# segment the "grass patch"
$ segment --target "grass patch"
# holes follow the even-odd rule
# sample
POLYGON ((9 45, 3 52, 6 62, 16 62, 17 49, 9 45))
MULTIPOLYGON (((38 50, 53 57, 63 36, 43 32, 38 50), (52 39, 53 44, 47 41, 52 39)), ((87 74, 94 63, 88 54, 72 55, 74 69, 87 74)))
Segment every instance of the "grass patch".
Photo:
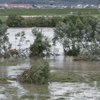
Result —
POLYGON ((92 74, 89 74, 88 77, 90 81, 100 81, 100 73, 96 73, 92 74))
POLYGON ((5 83, 9 83, 7 81, 7 77, 1 76, 0 77, 0 82, 1 84, 5 83))
POLYGON ((20 98, 22 99, 26 99, 25 100, 27 99, 32 100, 34 99, 34 96, 32 95, 24 95, 20 98))
POLYGON ((84 80, 84 78, 83 77, 76 74, 70 73, 51 73, 49 81, 52 82, 83 82, 84 80))
POLYGON ((51 98, 47 96, 40 96, 39 95, 38 100, 49 100, 51 98))
MULTIPOLYGON (((21 100, 23 99, 27 100, 25 99, 32 100, 36 98, 34 95, 33 95, 24 95, 20 98, 21 100)), ((46 100, 50 98, 47 96, 38 96, 38 98, 37 96, 38 100, 46 100)))

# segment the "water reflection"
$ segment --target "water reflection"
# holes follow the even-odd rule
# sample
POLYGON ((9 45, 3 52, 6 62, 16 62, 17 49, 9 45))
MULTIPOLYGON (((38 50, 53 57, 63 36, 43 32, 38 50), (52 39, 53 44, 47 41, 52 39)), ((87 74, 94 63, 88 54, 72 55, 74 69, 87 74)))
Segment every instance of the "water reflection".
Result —
POLYGON ((31 91, 29 92, 35 95, 39 94, 44 95, 49 95, 50 93, 48 88, 48 84, 44 85, 40 85, 32 84, 22 84, 21 82, 21 84, 24 88, 25 89, 29 91, 31 91))
POLYGON ((59 69, 62 71, 62 70, 72 72, 84 72, 85 73, 90 72, 88 73, 95 72, 100 72, 100 62, 98 61, 76 61, 72 60, 74 59, 74 57, 66 56, 61 56, 63 55, 57 57, 53 60, 52 61, 52 57, 47 59, 51 59, 50 62, 51 67, 56 68, 56 70, 59 69))
POLYGON ((47 98, 43 100, 59 100, 57 99, 62 100, 62 99, 67 100, 98 100, 100 97, 100 88, 97 88, 94 83, 96 82, 88 83, 89 84, 85 83, 65 83, 51 82, 53 83, 49 83, 48 85, 42 85, 26 84, 20 84, 22 85, 24 89, 28 91, 27 94, 28 95, 33 95, 35 98, 35 100, 39 100, 39 98, 45 97, 47 98))

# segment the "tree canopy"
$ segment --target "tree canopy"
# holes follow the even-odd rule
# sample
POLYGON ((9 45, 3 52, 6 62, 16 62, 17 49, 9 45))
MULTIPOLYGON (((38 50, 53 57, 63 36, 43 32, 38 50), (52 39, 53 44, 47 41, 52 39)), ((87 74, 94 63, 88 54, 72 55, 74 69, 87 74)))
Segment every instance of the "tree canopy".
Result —
POLYGON ((34 28, 32 31, 34 38, 35 36, 35 41, 34 42, 30 47, 30 57, 38 56, 42 56, 40 57, 44 56, 44 55, 49 53, 51 45, 49 43, 48 38, 43 35, 40 31, 34 28))
POLYGON ((64 19, 64 22, 60 22, 56 27, 54 30, 54 36, 53 41, 55 45, 57 41, 58 42, 63 46, 63 50, 65 55, 82 55, 86 54, 85 55, 84 57, 88 57, 86 58, 82 58, 85 59, 94 60, 92 59, 100 60, 100 58, 97 56, 100 56, 100 42, 99 44, 100 40, 100 17, 96 18, 89 16, 77 16, 77 19, 74 15, 73 17, 73 19, 71 15, 71 17, 67 18, 64 19), (75 17, 75 21, 74 19, 75 17))

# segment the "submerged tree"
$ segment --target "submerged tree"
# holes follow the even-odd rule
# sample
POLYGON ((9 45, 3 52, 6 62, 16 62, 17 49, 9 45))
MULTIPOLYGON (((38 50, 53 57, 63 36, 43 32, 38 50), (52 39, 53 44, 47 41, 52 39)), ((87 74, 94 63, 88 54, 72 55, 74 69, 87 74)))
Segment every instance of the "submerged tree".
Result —
MULTIPOLYGON (((14 51, 16 51, 17 49, 18 53, 15 52, 15 54, 18 54, 15 56, 15 58, 17 57, 17 58, 27 58, 29 56, 29 47, 25 47, 25 45, 27 45, 29 43, 30 46, 30 40, 28 40, 26 38, 25 32, 23 31, 16 34, 15 34, 15 47, 14 47, 14 51)), ((14 57, 14 56, 12 55, 14 57)), ((14 53, 13 53, 14 54, 14 53)))
POLYGON ((2 24, 2 20, 0 20, 0 24, 2 24))
POLYGON ((100 18, 97 18, 97 19, 90 16, 84 16, 80 17, 79 15, 76 20, 75 19, 73 24, 73 20, 69 20, 68 22, 68 19, 66 23, 62 22, 59 23, 54 30, 54 36, 53 40, 54 44, 57 42, 61 43, 62 47, 63 45, 64 54, 67 55, 81 55, 81 58, 85 60, 100 60, 100 53, 99 55, 100 47, 100 37, 99 39, 100 35, 100 18))
POLYGON ((77 42, 78 38, 77 35, 79 34, 78 31, 76 35, 76 33, 77 29, 76 31, 76 26, 74 25, 72 21, 70 21, 66 24, 62 22, 59 23, 54 30, 55 34, 54 32, 54 36, 53 40, 54 44, 57 42, 59 42, 63 47, 64 55, 77 55, 79 52, 79 48, 77 44, 78 40, 77 42))
POLYGON ((10 50, 11 46, 11 44, 10 44, 7 31, 8 27, 5 25, 0 25, 0 57, 8 57, 9 56, 8 51, 10 50))
POLYGON ((32 30, 32 31, 34 38, 35 36, 35 41, 34 42, 30 47, 30 57, 37 56, 46 56, 44 55, 49 54, 51 45, 49 43, 48 38, 43 35, 42 32, 41 32, 35 28, 32 30))
POLYGON ((25 70, 19 77, 18 79, 20 80, 18 81, 31 83, 40 84, 44 84, 48 83, 50 72, 50 68, 49 64, 46 60, 40 59, 36 59, 38 60, 34 61, 30 69, 25 70))

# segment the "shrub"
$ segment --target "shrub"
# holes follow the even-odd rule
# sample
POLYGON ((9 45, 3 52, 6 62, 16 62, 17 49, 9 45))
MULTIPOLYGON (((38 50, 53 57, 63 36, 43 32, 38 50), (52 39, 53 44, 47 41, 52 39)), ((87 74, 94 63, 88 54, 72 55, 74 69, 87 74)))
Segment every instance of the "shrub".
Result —
POLYGON ((23 26, 24 22, 24 18, 18 15, 14 14, 10 14, 8 17, 7 22, 6 20, 6 24, 10 27, 23 27, 24 25, 23 26))
POLYGON ((80 50, 79 48, 74 48, 72 49, 67 51, 67 55, 72 56, 77 56, 79 54, 80 50))
POLYGON ((8 57, 8 54, 7 53, 11 47, 11 45, 9 41, 8 35, 7 31, 8 27, 9 26, 3 25, 0 24, 0 57, 4 57, 4 58, 8 57))
POLYGON ((21 74, 19 80, 22 82, 34 83, 39 84, 44 84, 48 82, 50 72, 50 68, 48 62, 47 61, 42 59, 39 59, 35 61, 34 62, 31 68, 26 70, 22 73, 22 76, 21 74))
POLYGON ((46 55, 47 54, 49 54, 51 45, 50 44, 47 37, 46 37, 38 30, 34 28, 32 31, 33 35, 34 37, 35 35, 35 39, 36 38, 34 42, 30 47, 30 55, 28 56, 32 57, 37 56, 42 57, 46 55))
POLYGON ((2 24, 2 21, 0 19, 0 24, 2 24))
POLYGON ((24 28, 25 26, 28 27, 35 27, 33 26, 38 27, 55 27, 58 22, 63 20, 62 19, 61 17, 28 17, 30 18, 25 18, 23 22, 24 28))
POLYGON ((52 27, 55 27, 58 23, 62 21, 62 18, 60 17, 52 17, 51 19, 51 23, 52 27))

